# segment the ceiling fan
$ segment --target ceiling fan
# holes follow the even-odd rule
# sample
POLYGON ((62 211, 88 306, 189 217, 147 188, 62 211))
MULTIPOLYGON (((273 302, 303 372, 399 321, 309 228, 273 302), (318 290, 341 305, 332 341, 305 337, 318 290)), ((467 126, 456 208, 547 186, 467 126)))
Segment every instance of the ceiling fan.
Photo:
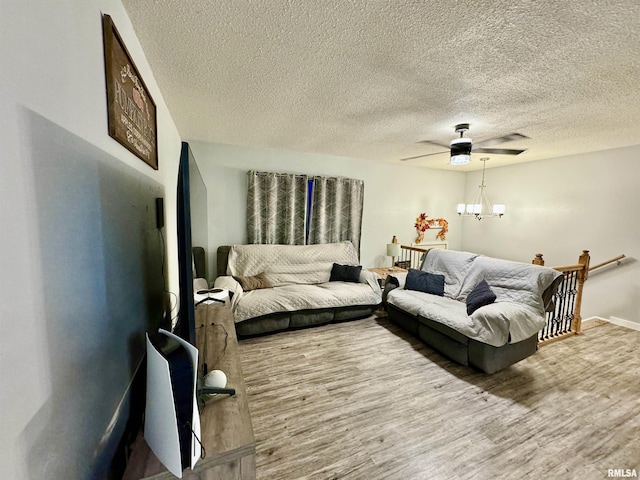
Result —
MULTIPOLYGON (((499 137, 492 138, 473 145, 471 138, 464 137, 464 133, 469 130, 469 123, 463 123, 455 126, 455 132, 460 134, 459 138, 452 140, 448 145, 434 141, 423 141, 418 143, 426 143, 436 145, 449 150, 451 155, 451 159, 450 163, 453 165, 463 165, 469 163, 469 155, 471 152, 484 154, 515 155, 522 153, 527 150, 517 149, 491 148, 495 145, 510 141, 526 139, 530 137, 517 133, 512 133, 499 137)), ((435 155, 440 155, 447 152, 437 152, 415 156, 399 159, 405 161, 435 155)))

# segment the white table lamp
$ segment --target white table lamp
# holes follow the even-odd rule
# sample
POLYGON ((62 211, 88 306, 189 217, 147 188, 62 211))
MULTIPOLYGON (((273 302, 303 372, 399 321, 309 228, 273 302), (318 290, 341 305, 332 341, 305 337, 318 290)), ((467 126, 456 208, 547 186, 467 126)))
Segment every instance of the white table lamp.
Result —
POLYGON ((395 258, 400 256, 401 252, 401 247, 399 243, 388 243, 387 246, 387 253, 386 251, 387 256, 391 256, 392 258, 392 262, 391 269, 393 270, 395 266, 395 258))

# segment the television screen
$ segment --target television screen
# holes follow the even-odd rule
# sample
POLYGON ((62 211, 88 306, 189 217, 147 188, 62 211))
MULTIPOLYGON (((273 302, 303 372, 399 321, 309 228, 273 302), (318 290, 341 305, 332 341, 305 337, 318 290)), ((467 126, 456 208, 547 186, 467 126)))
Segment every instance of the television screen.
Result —
POLYGON ((195 318, 193 281, 194 277, 192 251, 194 246, 203 247, 206 255, 208 245, 207 224, 207 193, 204 181, 188 143, 184 142, 182 144, 177 183, 177 225, 178 247, 179 277, 179 287, 180 291, 178 321, 174 330, 177 335, 195 345, 195 318))

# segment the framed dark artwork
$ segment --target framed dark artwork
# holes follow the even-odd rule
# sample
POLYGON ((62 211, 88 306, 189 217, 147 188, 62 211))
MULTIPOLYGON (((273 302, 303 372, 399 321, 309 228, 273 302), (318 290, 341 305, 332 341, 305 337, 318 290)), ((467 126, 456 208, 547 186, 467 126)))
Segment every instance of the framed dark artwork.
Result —
POLYGON ((106 82, 109 135, 153 168, 158 170, 157 136, 156 107, 110 16, 103 14, 103 36, 106 82))

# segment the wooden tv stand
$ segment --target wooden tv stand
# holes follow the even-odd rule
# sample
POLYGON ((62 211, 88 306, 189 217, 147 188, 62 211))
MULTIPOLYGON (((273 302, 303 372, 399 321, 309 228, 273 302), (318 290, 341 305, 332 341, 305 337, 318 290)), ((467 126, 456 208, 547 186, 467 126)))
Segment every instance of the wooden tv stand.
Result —
MULTIPOLYGON (((206 457, 198 461, 193 470, 187 469, 183 472, 183 478, 190 480, 207 480, 218 479, 255 480, 255 441, 248 407, 246 389, 241 367, 233 316, 227 299, 225 305, 216 302, 208 305, 202 304, 196 308, 196 345, 199 351, 200 364, 206 359, 209 371, 216 369, 224 371, 228 379, 228 387, 236 390, 235 396, 219 395, 208 401, 201 411, 201 440, 206 452, 206 457)), ((151 479, 155 480, 176 478, 161 463, 147 445, 141 431, 136 441, 124 475, 123 480, 151 479)))

